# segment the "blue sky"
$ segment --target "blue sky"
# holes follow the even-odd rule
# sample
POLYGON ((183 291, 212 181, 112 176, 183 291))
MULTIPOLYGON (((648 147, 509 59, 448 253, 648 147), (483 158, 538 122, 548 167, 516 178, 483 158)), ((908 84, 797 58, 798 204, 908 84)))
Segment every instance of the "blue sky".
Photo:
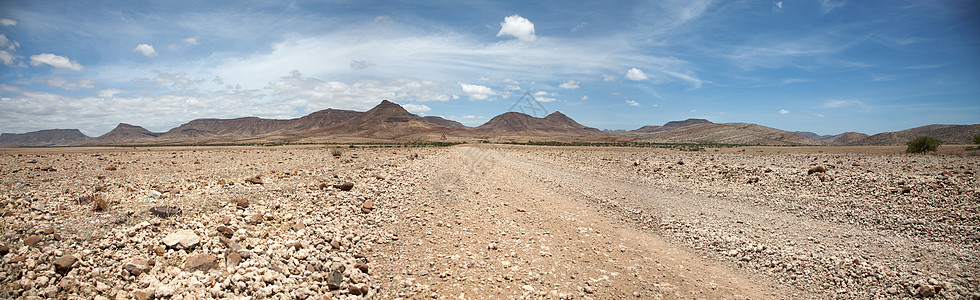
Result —
POLYGON ((548 112, 560 111, 583 124, 602 129, 630 129, 690 118, 706 118, 715 122, 747 122, 783 129, 832 134, 855 131, 871 134, 933 124, 980 124, 980 2, 974 1, 787 1, 436 1, 414 3, 398 1, 186 1, 6 1, 0 8, 0 132, 23 132, 54 128, 78 128, 91 137, 103 134, 122 122, 161 132, 196 118, 231 118, 238 117, 293 118, 326 108, 367 110, 387 98, 418 114, 441 116, 475 126, 511 109, 526 94, 533 95, 548 112))

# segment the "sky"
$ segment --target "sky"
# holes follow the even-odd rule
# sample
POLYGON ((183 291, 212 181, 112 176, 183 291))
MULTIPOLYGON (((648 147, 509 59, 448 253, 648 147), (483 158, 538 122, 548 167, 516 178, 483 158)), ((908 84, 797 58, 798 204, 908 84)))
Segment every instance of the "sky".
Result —
POLYGON ((872 134, 932 124, 980 124, 980 1, 851 1, 837 0, 731 1, 189 1, 5 1, 0 7, 0 132, 19 133, 52 128, 76 128, 90 136, 102 135, 122 122, 161 132, 198 118, 260 117, 290 119, 328 108, 366 111, 386 98, 421 116, 441 116, 474 127, 510 110, 541 117, 558 110, 586 126, 604 129, 631 129, 691 118, 758 124, 785 130, 835 134, 850 131, 872 134))

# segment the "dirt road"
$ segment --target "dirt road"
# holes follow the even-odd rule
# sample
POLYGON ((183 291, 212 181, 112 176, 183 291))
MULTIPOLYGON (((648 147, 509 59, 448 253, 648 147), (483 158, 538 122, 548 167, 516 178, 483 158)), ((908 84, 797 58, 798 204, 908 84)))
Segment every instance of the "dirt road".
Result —
POLYGON ((433 186, 414 217, 394 226, 402 228, 406 234, 377 253, 387 253, 386 261, 379 265, 392 267, 384 272, 395 274, 387 291, 406 297, 444 296, 470 298, 495 297, 622 298, 627 297, 662 298, 759 299, 793 295, 801 292, 773 289, 766 279, 737 270, 683 247, 668 242, 653 230, 641 228, 599 208, 593 198, 578 191, 585 186, 600 187, 615 191, 605 196, 632 195, 638 199, 664 197, 665 193, 623 182, 612 183, 601 174, 583 174, 515 157, 511 154, 480 147, 457 147, 425 161, 432 164, 422 168, 437 171, 428 176, 433 186))
MULTIPOLYGON (((947 292, 946 297, 975 296, 976 279, 969 274, 978 267, 974 237, 968 230, 965 243, 940 243, 919 235, 886 230, 862 224, 849 208, 804 207, 793 200, 794 194, 773 194, 757 188, 730 189, 729 185, 698 182, 697 176, 685 175, 675 181, 662 181, 663 175, 637 175, 619 158, 602 159, 599 163, 570 160, 562 150, 554 153, 526 148, 461 146, 421 161, 416 172, 428 174, 428 189, 413 217, 392 226, 405 235, 382 251, 391 279, 385 291, 408 297, 453 297, 474 298, 486 295, 501 298, 521 297, 598 298, 702 298, 719 299, 912 297, 926 289, 947 292), (812 211, 846 214, 845 218, 816 217, 812 211), (606 164, 622 164, 623 172, 608 172, 606 164)), ((614 151, 588 151, 580 157, 625 156, 614 151)), ((836 206, 837 200, 815 205, 836 206)), ((870 214, 882 214, 871 208, 863 207, 870 214)), ((678 174, 684 162, 677 160, 678 174)))

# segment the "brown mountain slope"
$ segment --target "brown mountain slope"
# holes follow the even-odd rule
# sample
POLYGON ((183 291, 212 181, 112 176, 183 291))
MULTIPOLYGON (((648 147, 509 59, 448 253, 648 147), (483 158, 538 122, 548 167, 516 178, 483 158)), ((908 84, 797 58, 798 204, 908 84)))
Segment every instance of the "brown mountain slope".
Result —
POLYGON ((466 126, 456 121, 452 120, 445 119, 441 117, 435 116, 426 116, 421 118, 422 120, 433 124, 445 127, 452 128, 466 128, 466 126))
POLYGON ((690 143, 707 143, 773 145, 806 145, 823 144, 820 142, 804 138, 790 132, 753 124, 741 123, 728 123, 716 124, 699 124, 681 127, 664 131, 641 135, 637 140, 649 142, 690 143))
POLYGON ((77 129, 51 129, 49 130, 44 130, 29 132, 21 134, 11 133, 4 133, 0 134, 0 147, 21 147, 42 146, 65 145, 82 142, 89 140, 90 138, 77 129))
POLYGON ((352 137, 372 139, 409 139, 427 137, 445 131, 450 128, 438 125, 425 121, 420 117, 409 112, 399 105, 384 99, 380 104, 368 111, 336 124, 304 133, 305 137, 303 141, 309 142, 329 140, 333 137, 352 137))
POLYGON ((834 145, 852 145, 861 141, 869 137, 868 135, 862 133, 854 132, 846 132, 841 134, 835 135, 822 140, 834 145))
POLYGON ((119 123, 113 130, 101 136, 92 139, 83 143, 89 145, 100 145, 123 144, 127 144, 143 142, 150 140, 154 140, 162 133, 154 133, 142 127, 123 123, 119 123))
POLYGON ((928 136, 940 139, 946 144, 972 144, 972 136, 980 134, 980 124, 972 125, 928 125, 895 132, 888 132, 876 134, 861 140, 848 144, 849 145, 899 145, 904 144, 920 136, 928 136))
POLYGON ((557 111, 543 118, 538 118, 517 112, 509 112, 496 116, 484 124, 475 128, 474 132, 486 134, 504 135, 513 134, 538 135, 604 135, 600 130, 582 125, 563 114, 557 111))
POLYGON ((714 124, 710 121, 705 119, 696 119, 692 118, 682 121, 671 121, 666 123, 662 126, 647 125, 637 129, 628 132, 630 133, 650 133, 664 131, 697 124, 714 124))

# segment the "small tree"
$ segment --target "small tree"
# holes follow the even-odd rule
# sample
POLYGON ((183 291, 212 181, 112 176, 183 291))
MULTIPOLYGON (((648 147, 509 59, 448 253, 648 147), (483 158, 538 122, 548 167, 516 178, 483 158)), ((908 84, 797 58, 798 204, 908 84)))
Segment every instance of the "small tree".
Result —
POLYGON ((976 144, 980 144, 980 135, 974 135, 973 138, 973 143, 976 144))
POLYGON ((921 136, 912 141, 907 143, 908 149, 907 147, 906 153, 923 153, 931 151, 937 151, 938 147, 942 144, 941 140, 932 137, 926 136, 921 136))

